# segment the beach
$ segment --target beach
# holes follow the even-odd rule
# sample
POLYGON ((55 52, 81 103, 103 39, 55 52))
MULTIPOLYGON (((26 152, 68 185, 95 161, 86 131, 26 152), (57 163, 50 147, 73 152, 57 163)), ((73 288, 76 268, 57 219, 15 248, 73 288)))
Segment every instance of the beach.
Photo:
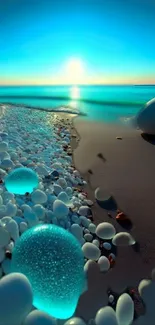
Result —
MULTIPOLYGON (((65 113, 57 113, 39 112, 33 109, 28 111, 24 108, 11 108, 6 106, 0 120, 2 132, 8 132, 9 154, 12 155, 15 151, 17 155, 13 162, 13 166, 22 167, 22 166, 42 171, 40 175, 40 189, 48 195, 53 195, 53 187, 49 188, 49 180, 46 184, 44 177, 44 172, 51 172, 51 166, 70 183, 69 172, 72 177, 72 184, 74 191, 74 200, 70 199, 75 204, 74 209, 70 214, 76 214, 76 219, 80 217, 79 207, 85 205, 90 201, 93 205, 87 208, 92 211, 91 222, 96 225, 107 222, 113 225, 117 233, 125 231, 130 233, 138 245, 120 247, 116 247, 116 257, 115 264, 106 272, 101 272, 98 263, 91 263, 87 273, 88 285, 79 300, 74 316, 81 317, 87 324, 94 318, 99 309, 108 305, 108 289, 119 296, 130 287, 137 290, 139 284, 142 279, 150 279, 152 271, 155 265, 155 253, 154 236, 155 228, 154 217, 155 203, 154 196, 155 182, 153 176, 155 162, 154 145, 143 138, 140 131, 130 126, 99 123, 90 122, 84 118, 65 113), (95 198, 95 190, 98 186, 103 190, 103 199, 112 196, 115 205, 104 208, 99 206, 95 198), (130 221, 130 228, 115 219, 119 211, 123 211, 130 221), (35 152, 36 145, 38 148, 35 152)), ((40 220, 36 219, 36 223, 53 223, 66 229, 76 222, 69 221, 52 219, 49 212, 52 207, 48 201, 42 206, 46 211, 46 218, 40 220)), ((22 207, 19 203, 18 195, 12 198, 13 204, 17 205, 18 210, 12 218, 20 225, 22 214, 22 207)), ((33 209, 32 197, 29 195, 22 198, 33 209)), ((1 263, 2 276, 9 273, 5 266, 5 260, 1 263)), ((81 226, 86 233, 95 238, 87 228, 81 226)), ((141 305, 137 310, 140 316, 144 311, 141 305)), ((1 192, 3 198, 4 182, 1 183, 1 192)), ((64 324, 66 320, 58 320, 58 324, 64 324)), ((31 228, 31 215, 27 221, 31 228)), ((59 175, 53 182, 57 184, 59 180, 59 175)), ((6 173, 10 172, 7 168, 3 168, 6 173)), ((6 217, 4 212, 0 218, 6 217)), ((83 246, 87 239, 81 242, 83 246)), ((18 236, 22 236, 20 230, 18 236)))
MULTIPOLYGON (((141 131, 133 128, 113 125, 108 125, 101 123, 94 123, 83 121, 79 118, 74 118, 74 125, 81 139, 78 146, 74 152, 74 160, 76 167, 85 179, 90 181, 87 189, 89 197, 94 200, 94 192, 97 187, 101 187, 106 196, 111 195, 115 198, 118 208, 128 216, 132 223, 132 227, 130 232, 139 244, 138 252, 131 247, 118 247, 116 266, 107 274, 101 275, 95 265, 90 274, 90 286, 88 291, 81 298, 77 311, 78 315, 89 318, 93 318, 94 313, 102 306, 107 304, 107 297, 106 292, 109 286, 115 291, 119 293, 123 292, 127 286, 137 287, 140 281, 145 278, 150 278, 151 272, 155 265, 155 249, 154 240, 155 226, 154 219, 155 203, 154 194, 155 182, 153 177, 155 162, 155 146, 142 138, 141 131), (106 160, 104 161, 98 157, 98 153, 101 153, 106 160), (89 174, 88 170, 92 170, 93 174, 89 174), (116 139, 120 137, 123 139, 116 139)), ((101 209, 96 202, 92 208, 95 224, 105 221, 112 223, 118 231, 123 231, 124 228, 116 221, 115 217, 117 213, 116 211, 110 211, 112 218, 108 216, 109 210, 101 209)))

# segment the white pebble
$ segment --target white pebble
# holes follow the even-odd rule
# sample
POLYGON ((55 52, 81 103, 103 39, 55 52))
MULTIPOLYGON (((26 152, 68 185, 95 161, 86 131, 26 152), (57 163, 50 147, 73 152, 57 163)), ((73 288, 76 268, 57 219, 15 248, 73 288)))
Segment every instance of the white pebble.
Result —
POLYGON ((55 216, 60 219, 61 218, 62 218, 68 215, 69 209, 63 202, 59 200, 55 200, 53 204, 53 211, 55 216))
POLYGON ((9 201, 6 205, 6 212, 8 216, 12 216, 12 217, 16 215, 17 211, 17 206, 9 201))
POLYGON ((95 234, 96 229, 96 225, 92 223, 90 223, 88 227, 89 231, 93 234, 95 234))
POLYGON ((101 254, 101 253, 98 247, 91 243, 85 243, 82 248, 82 250, 84 254, 84 256, 88 259, 95 260, 96 262, 99 258, 101 254))
POLYGON ((91 242, 93 238, 94 237, 90 234, 86 234, 85 233, 84 238, 87 242, 91 242))
POLYGON ((3 141, 1 142, 0 143, 0 152, 2 152, 7 151, 8 147, 8 143, 3 141))
POLYGON ((64 190, 62 188, 60 185, 56 184, 53 185, 53 190, 56 195, 57 195, 64 190))
POLYGON ((0 227, 0 247, 3 247, 9 244, 10 240, 10 236, 9 232, 2 227, 0 227))
POLYGON ((81 227, 77 224, 72 224, 70 230, 71 232, 76 238, 81 239, 82 235, 83 235, 83 231, 81 227))
POLYGON ((64 323, 64 325, 86 325, 86 324, 81 318, 77 317, 72 317, 74 318, 71 318, 64 323))
POLYGON ((12 160, 10 159, 4 159, 1 163, 1 167, 5 168, 5 169, 9 168, 13 168, 14 165, 12 160))
POLYGON ((20 229, 21 234, 25 231, 26 231, 28 227, 26 222, 21 222, 19 226, 19 231, 20 229))
POLYGON ((43 220, 45 216, 45 209, 42 205, 38 204, 37 204, 33 206, 33 210, 36 215, 39 219, 43 220))
POLYGON ((125 232, 119 232, 121 233, 117 233, 114 237, 112 241, 113 245, 118 246, 128 246, 133 245, 135 244, 135 240, 134 239, 129 233, 125 232))
POLYGON ((19 230, 18 225, 15 220, 11 220, 6 226, 7 231, 9 232, 10 236, 14 241, 15 242, 19 237, 19 230))
POLYGON ((113 303, 114 299, 114 296, 113 295, 109 295, 108 299, 109 303, 113 303))
POLYGON ((21 324, 29 312, 31 311, 32 307, 32 300, 33 298, 31 286, 29 282, 26 277, 22 274, 18 273, 12 273, 8 275, 3 277, 0 282, 0 318, 1 324, 10 325, 21 325, 21 324))
POLYGON ((42 204, 47 202, 47 196, 43 191, 39 190, 35 190, 31 195, 31 198, 33 202, 37 204, 38 202, 38 204, 42 204))
POLYGON ((99 240, 95 239, 91 242, 96 246, 99 247, 100 243, 99 240))
POLYGON ((132 299, 127 293, 123 293, 119 298, 117 302, 116 309, 116 314, 119 325, 128 325, 132 324, 134 316, 134 304, 132 299))
POLYGON ((107 222, 103 222, 99 224, 96 229, 96 234, 99 238, 104 239, 112 239, 115 235, 116 231, 113 225, 107 222))
POLYGON ((110 263, 107 257, 105 256, 101 256, 98 261, 98 264, 101 272, 107 272, 108 271, 110 267, 110 263))
POLYGON ((96 325, 119 325, 117 321, 116 315, 115 312, 112 307, 107 306, 107 307, 102 308, 98 311, 96 315, 95 320, 96 325))
POLYGON ((0 248, 0 263, 2 263, 2 262, 5 258, 5 253, 4 248, 0 248))
POLYGON ((47 314, 39 310, 35 310, 33 311, 28 315, 24 321, 23 325, 55 325, 57 324, 56 319, 53 318, 47 314))

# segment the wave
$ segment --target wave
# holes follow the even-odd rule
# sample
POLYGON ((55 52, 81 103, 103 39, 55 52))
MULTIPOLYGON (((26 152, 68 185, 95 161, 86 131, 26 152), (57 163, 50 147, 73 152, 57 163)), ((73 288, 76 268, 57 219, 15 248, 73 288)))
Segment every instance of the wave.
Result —
POLYGON ((1 109, 10 108, 23 108, 37 110, 48 112, 53 112, 66 113, 74 115, 84 116, 88 115, 87 114, 75 108, 73 109, 72 107, 68 106, 60 106, 53 108, 38 107, 24 104, 18 104, 7 102, 8 103, 4 102, 6 103, 0 103, 0 107, 1 109))
MULTIPOLYGON (((41 96, 27 95, 29 96, 21 95, 0 95, 0 99, 5 99, 9 100, 10 98, 9 104, 12 98, 12 100, 19 99, 23 100, 26 99, 30 99, 35 100, 33 99, 44 100, 58 100, 65 101, 69 100, 69 101, 73 100, 77 102, 81 102, 91 104, 101 105, 118 106, 134 106, 139 107, 144 105, 146 103, 143 101, 135 101, 111 100, 104 100, 90 99, 82 98, 72 99, 71 97, 67 96, 41 96)), ((70 105, 66 107, 70 107, 71 109, 71 105, 70 105)), ((2 102, 4 103, 3 100, 2 102)))

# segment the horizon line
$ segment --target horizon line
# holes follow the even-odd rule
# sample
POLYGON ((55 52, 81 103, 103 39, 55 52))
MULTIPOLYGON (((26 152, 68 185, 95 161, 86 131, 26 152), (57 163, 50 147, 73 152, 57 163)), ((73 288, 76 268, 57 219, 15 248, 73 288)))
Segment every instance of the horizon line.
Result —
POLYGON ((70 86, 74 87, 83 86, 155 86, 155 82, 154 84, 149 83, 139 84, 140 83, 136 84, 128 83, 129 84, 119 83, 121 84, 110 83, 104 84, 106 83, 100 84, 102 83, 88 84, 59 84, 55 83, 57 84, 0 84, 0 87, 22 87, 37 86, 35 87, 42 86, 70 86))

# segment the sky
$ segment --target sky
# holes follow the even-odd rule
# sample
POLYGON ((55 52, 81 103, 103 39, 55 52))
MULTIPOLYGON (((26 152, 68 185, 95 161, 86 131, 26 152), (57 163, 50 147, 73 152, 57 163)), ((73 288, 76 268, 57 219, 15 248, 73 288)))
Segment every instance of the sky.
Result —
POLYGON ((0 85, 63 84, 155 84, 155 0, 0 0, 0 85))

